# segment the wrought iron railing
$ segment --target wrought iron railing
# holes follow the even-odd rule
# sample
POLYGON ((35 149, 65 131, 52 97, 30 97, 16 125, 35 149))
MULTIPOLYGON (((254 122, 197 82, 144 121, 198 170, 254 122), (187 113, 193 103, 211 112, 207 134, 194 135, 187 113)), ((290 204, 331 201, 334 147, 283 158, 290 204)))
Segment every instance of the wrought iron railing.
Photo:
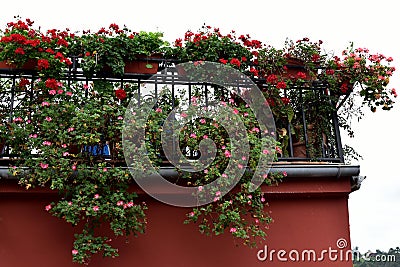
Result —
MULTIPOLYGON (((305 84, 281 90, 282 97, 291 99, 290 105, 294 114, 275 118, 278 140, 281 144, 283 149, 278 155, 278 161, 322 161, 343 163, 344 159, 338 119, 334 102, 325 83, 317 80, 305 84)), ((209 98, 216 95, 215 86, 205 83, 194 83, 180 78, 172 61, 161 59, 150 59, 159 63, 159 71, 156 75, 140 74, 126 74, 120 78, 107 73, 91 77, 86 76, 79 68, 79 58, 72 58, 73 65, 65 74, 63 82, 68 85, 79 83, 87 85, 96 80, 104 80, 125 87, 127 84, 136 88, 136 96, 140 105, 140 99, 146 96, 146 92, 141 90, 143 84, 153 84, 155 97, 159 94, 161 88, 167 86, 170 93, 170 104, 174 106, 180 89, 184 88, 187 100, 199 92, 203 94, 205 103, 207 103, 209 98)), ((1 124, 6 125, 13 121, 15 112, 19 109, 31 108, 29 104, 39 100, 33 89, 33 84, 39 78, 36 71, 0 69, 0 108, 1 114, 5 114, 0 120, 1 124), (31 83, 21 90, 17 85, 21 79, 26 79, 31 83)), ((114 145, 104 141, 100 143, 78 148, 80 153, 87 153, 105 159, 113 159, 112 150, 114 145)), ((13 153, 4 140, 0 140, 0 162, 5 165, 9 159, 13 157, 13 153)), ((266 87, 266 80, 253 79, 254 83, 262 90, 266 87)), ((198 156, 196 151, 186 151, 188 157, 194 158, 198 156)), ((87 92, 82 92, 82 99, 88 97, 87 92)))

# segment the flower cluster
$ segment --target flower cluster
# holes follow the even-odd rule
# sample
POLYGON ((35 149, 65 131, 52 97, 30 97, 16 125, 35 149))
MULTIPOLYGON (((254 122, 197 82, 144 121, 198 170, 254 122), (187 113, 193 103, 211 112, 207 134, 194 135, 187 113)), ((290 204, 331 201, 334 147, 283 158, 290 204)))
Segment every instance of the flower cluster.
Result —
POLYGON ((7 27, 1 35, 0 44, 0 60, 6 61, 7 64, 20 68, 29 68, 33 67, 37 69, 41 75, 48 76, 53 76, 63 72, 68 66, 72 64, 67 54, 69 42, 68 41, 71 35, 67 31, 49 30, 45 33, 33 27, 34 22, 29 19, 25 21, 17 18, 16 22, 11 22, 7 24, 7 27))
POLYGON ((250 35, 237 35, 235 31, 232 31, 225 35, 221 33, 219 28, 213 28, 210 26, 203 25, 197 32, 187 31, 182 39, 181 37, 175 41, 169 55, 178 59, 182 62, 193 61, 207 61, 218 62, 223 64, 227 64, 242 71, 248 71, 250 66, 252 66, 253 57, 257 49, 261 48, 262 45, 260 41, 251 39, 250 35))

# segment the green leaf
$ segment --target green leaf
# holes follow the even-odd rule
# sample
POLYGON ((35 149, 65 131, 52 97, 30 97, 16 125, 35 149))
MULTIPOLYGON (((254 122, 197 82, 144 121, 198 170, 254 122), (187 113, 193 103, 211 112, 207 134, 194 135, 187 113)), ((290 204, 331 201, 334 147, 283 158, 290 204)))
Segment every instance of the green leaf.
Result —
POLYGON ((153 67, 153 65, 151 64, 146 64, 146 68, 148 69, 152 69, 153 67))

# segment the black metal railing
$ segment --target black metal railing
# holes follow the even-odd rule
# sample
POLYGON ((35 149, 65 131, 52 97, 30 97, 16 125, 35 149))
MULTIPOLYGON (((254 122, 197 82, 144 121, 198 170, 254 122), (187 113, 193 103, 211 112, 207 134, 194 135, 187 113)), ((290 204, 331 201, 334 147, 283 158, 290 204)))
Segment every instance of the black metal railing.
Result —
MULTIPOLYGON (((308 83, 303 86, 295 86, 281 90, 282 97, 287 97, 290 101, 291 111, 285 116, 276 116, 275 121, 277 132, 277 138, 282 146, 282 152, 278 153, 278 161, 322 161, 343 163, 344 159, 338 119, 334 102, 330 96, 326 84, 317 80, 308 83)), ((150 59, 159 63, 158 73, 154 75, 142 74, 126 74, 120 77, 105 73, 97 76, 87 77, 79 68, 79 58, 72 58, 73 65, 64 75, 63 82, 68 86, 79 83, 88 85, 95 80, 104 80, 116 84, 123 88, 128 84, 136 88, 134 97, 137 97, 139 106, 141 99, 147 95, 142 89, 143 84, 152 84, 154 88, 153 97, 158 97, 162 88, 167 86, 169 91, 171 107, 174 107, 180 90, 184 89, 189 106, 193 95, 202 94, 206 106, 211 97, 216 97, 216 88, 212 85, 205 83, 195 83, 180 78, 172 61, 163 59, 150 59)), ((4 115, 0 120, 1 124, 6 125, 13 122, 14 115, 18 109, 32 108, 29 104, 39 100, 33 89, 34 82, 39 78, 36 71, 0 69, 0 113, 4 115), (30 82, 23 90, 17 86, 21 79, 26 79, 30 82)), ((112 158, 112 145, 105 142, 79 148, 79 153, 90 153, 106 159, 112 158)), ((0 165, 13 155, 5 141, 0 139, 0 165)), ((266 88, 266 80, 252 79, 262 89, 266 88)), ((188 151, 186 156, 196 158, 196 151, 188 151)), ((83 92, 82 98, 88 97, 87 92, 83 92)), ((241 84, 237 83, 238 89, 241 84)))

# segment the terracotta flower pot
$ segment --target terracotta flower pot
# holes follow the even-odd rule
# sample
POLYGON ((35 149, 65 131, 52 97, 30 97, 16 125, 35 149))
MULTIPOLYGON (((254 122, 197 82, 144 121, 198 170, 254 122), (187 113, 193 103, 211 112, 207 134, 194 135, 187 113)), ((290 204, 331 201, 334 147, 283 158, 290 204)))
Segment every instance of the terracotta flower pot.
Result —
POLYGON ((0 61, 0 69, 4 69, 13 70, 17 69, 24 70, 35 70, 37 66, 37 60, 31 59, 29 59, 26 63, 21 66, 23 67, 18 68, 15 64, 11 64, 5 61, 0 61))
MULTIPOLYGON (((151 61, 147 60, 146 56, 140 55, 141 56, 137 56, 137 60, 125 62, 124 73, 131 73, 150 74, 156 74, 158 71, 158 62, 151 61)), ((153 59, 157 59, 162 57, 158 55, 153 55, 149 57, 148 58, 153 59)))

